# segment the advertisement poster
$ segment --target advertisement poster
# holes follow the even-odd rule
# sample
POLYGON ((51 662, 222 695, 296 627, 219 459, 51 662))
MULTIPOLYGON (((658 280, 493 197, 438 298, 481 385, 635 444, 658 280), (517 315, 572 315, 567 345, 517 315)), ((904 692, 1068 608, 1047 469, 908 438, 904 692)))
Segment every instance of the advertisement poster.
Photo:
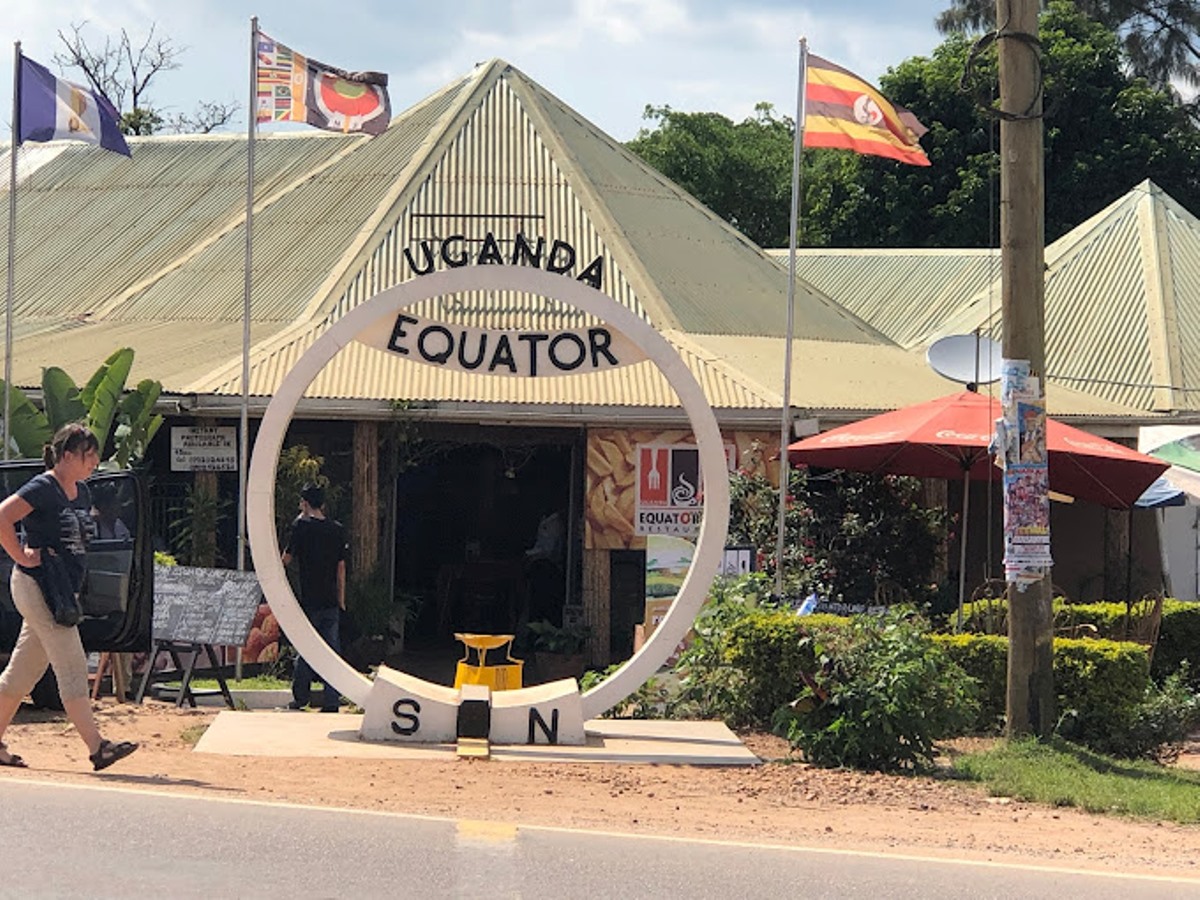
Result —
POLYGON ((237 470, 237 432, 234 426, 175 426, 170 429, 171 445, 171 471, 206 471, 217 472, 237 470))
POLYGON ((1043 577, 1044 570, 1052 565, 1050 537, 1049 474, 1046 445, 1046 417, 1039 379, 1031 374, 1029 362, 1020 360, 1005 360, 1002 367, 1001 397, 1004 416, 996 425, 995 446, 1004 470, 1003 495, 1005 564, 1006 579, 1015 582, 1021 588, 1043 577))
POLYGON ((638 446, 638 488, 636 500, 634 529, 637 535, 651 535, 660 534, 693 537, 699 534, 702 502, 699 451, 694 444, 678 444, 670 445, 653 444, 638 446))
MULTIPOLYGON (((588 431, 585 477, 584 544, 586 550, 645 550, 647 534, 681 532, 680 537, 698 533, 700 505, 699 458, 691 431, 682 429, 596 429, 588 431), (646 511, 672 513, 672 448, 682 451, 676 460, 674 487, 681 489, 677 497, 695 496, 695 506, 675 504, 676 515, 667 515, 667 523, 654 522, 655 531, 636 529, 639 495, 646 501, 646 511), (659 454, 643 458, 642 450, 656 446, 659 454)), ((723 433, 729 469, 739 468, 778 484, 778 434, 750 431, 723 433)))
MULTIPOLYGON (((646 541, 646 568, 645 613, 642 628, 642 640, 648 640, 669 609, 679 591, 692 563, 695 547, 692 541, 685 538, 659 534, 650 534, 646 541)), ((690 632, 671 654, 666 663, 668 667, 674 664, 690 640, 690 632)))

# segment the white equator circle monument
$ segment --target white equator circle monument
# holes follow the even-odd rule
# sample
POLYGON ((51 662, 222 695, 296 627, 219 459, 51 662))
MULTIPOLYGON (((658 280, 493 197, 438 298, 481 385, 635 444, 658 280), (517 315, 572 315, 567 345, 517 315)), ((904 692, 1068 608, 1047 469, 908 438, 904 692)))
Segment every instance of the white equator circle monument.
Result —
MULTIPOLYGON (((285 377, 268 406, 257 435, 248 480, 248 531, 254 563, 265 597, 290 641, 323 679, 328 679, 342 694, 366 710, 365 723, 394 715, 392 710, 372 709, 382 701, 373 695, 374 682, 351 667, 324 642, 306 618, 286 578, 274 523, 275 476, 283 439, 300 398, 316 376, 352 339, 378 346, 381 339, 391 342, 390 350, 418 358, 395 343, 405 321, 417 321, 400 312, 428 298, 480 290, 524 292, 556 300, 587 312, 616 332, 612 342, 591 356, 615 358, 621 337, 656 364, 675 391, 687 415, 698 446, 704 488, 702 524, 693 563, 670 610, 643 647, 614 674, 581 696, 579 706, 584 719, 596 717, 635 691, 658 671, 688 632, 720 567, 728 524, 729 494, 725 455, 719 428, 701 387, 677 353, 654 328, 602 292, 568 277, 527 266, 467 266, 423 276, 384 291, 347 313, 316 340, 285 377)), ((506 708, 535 707, 548 695, 538 687, 503 692, 506 708)), ((408 677, 407 686, 419 696, 444 697, 447 688, 408 677)), ((527 342, 530 353, 548 343, 550 339, 527 342)), ((545 368, 534 377, 563 375, 545 368)))

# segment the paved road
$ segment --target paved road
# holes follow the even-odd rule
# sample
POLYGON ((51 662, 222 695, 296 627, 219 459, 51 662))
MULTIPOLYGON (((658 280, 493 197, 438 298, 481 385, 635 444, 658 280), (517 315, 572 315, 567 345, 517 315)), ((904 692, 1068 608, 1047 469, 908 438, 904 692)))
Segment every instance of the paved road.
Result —
POLYGON ((590 898, 677 897, 696 898, 921 898, 1071 898, 1127 900, 1144 897, 1200 897, 1200 881, 1181 882, 848 853, 601 834, 148 793, 113 787, 67 786, 0 779, 0 832, 3 836, 0 898, 129 898, 323 897, 590 898))

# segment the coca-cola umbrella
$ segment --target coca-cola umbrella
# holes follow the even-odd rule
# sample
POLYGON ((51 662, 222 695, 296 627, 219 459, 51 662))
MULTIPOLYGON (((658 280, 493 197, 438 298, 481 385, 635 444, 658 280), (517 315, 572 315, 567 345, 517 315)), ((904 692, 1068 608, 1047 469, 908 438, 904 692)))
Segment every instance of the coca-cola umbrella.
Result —
MULTIPOLYGON (((790 463, 871 473, 963 480, 963 535, 960 545, 960 610, 965 586, 965 554, 969 480, 1000 480, 1001 473, 988 452, 994 420, 1001 416, 1000 401, 968 390, 851 423, 789 445, 790 463)), ((1165 462, 1047 417, 1046 430, 1050 490, 1111 508, 1128 509, 1168 466, 1165 462)))

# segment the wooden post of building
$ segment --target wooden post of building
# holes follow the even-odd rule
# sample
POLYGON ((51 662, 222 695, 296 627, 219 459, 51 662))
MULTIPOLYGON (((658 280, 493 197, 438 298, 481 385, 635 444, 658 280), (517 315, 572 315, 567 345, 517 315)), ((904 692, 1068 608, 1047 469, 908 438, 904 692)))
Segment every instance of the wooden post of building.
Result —
POLYGON ((583 555, 582 596, 585 623, 589 629, 588 645, 585 651, 591 666, 606 667, 610 660, 611 559, 609 549, 585 549, 583 555))
MULTIPOLYGON (((1040 378, 1044 397, 1046 376, 1044 342, 1044 171, 1040 52, 1037 44, 1039 1, 1035 0, 998 0, 997 8, 1000 97, 1000 183, 1003 343, 1004 358, 1029 361, 1032 375, 1040 378)), ((1054 725, 1053 640, 1050 579, 1045 577, 1020 592, 1012 582, 1008 583, 1009 643, 1006 707, 1008 737, 1032 734, 1048 738, 1054 725)))
POLYGON ((351 550, 350 571, 353 577, 361 578, 370 574, 377 565, 380 555, 379 435, 378 422, 359 421, 354 424, 353 439, 353 468, 352 485, 351 550))

